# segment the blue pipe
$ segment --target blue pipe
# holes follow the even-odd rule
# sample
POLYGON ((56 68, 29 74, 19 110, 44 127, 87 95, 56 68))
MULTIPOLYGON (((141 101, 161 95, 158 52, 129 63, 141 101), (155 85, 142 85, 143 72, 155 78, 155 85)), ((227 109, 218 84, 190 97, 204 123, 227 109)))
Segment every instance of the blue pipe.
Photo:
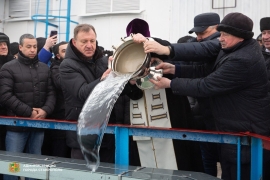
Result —
MULTIPOLYGON (((65 19, 68 17, 64 16, 60 16, 52 15, 48 15, 48 17, 54 18, 61 18, 65 19)), ((36 14, 37 15, 32 15, 32 19, 37 19, 37 17, 47 17, 46 15, 36 14)))
POLYGON ((237 139, 237 180, 241 180, 241 139, 239 136, 237 139))
MULTIPOLYGON (((58 32, 59 36, 58 37, 58 42, 61 38, 60 36, 61 32, 61 27, 60 22, 60 18, 58 18, 58 32)), ((62 4, 62 0, 60 0, 59 3, 59 8, 61 8, 62 4)), ((58 12, 58 17, 60 17, 61 13, 60 9, 58 12)))
POLYGON ((252 137, 251 140, 251 173, 250 178, 252 180, 261 180, 262 178, 263 168, 263 146, 262 139, 260 139, 252 137))
MULTIPOLYGON (((58 25, 53 24, 49 22, 47 22, 48 25, 53 27, 58 28, 58 25)), ((33 21, 37 22, 41 22, 46 23, 46 21, 44 20, 37 20, 39 19, 33 21)))
POLYGON ((66 27, 66 42, 69 42, 70 28, 70 18, 71 4, 71 0, 68 0, 67 15, 66 19, 67 17, 66 27))
MULTIPOLYGON (((34 35, 36 38, 36 32, 37 22, 39 21, 34 21, 34 35)), ((39 8, 39 2, 41 1, 38 1, 38 4, 35 9, 35 13, 37 13, 39 8)))
POLYGON ((120 127, 115 127, 115 142, 116 146, 115 155, 115 160, 116 164, 121 165, 129 165, 129 134, 129 130, 128 128, 120 127))
POLYGON ((49 18, 48 20, 49 14, 49 1, 51 0, 47 0, 46 3, 46 23, 45 21, 46 25, 45 32, 45 36, 43 36, 47 38, 48 34, 48 27, 49 23, 48 25, 49 21, 49 18))

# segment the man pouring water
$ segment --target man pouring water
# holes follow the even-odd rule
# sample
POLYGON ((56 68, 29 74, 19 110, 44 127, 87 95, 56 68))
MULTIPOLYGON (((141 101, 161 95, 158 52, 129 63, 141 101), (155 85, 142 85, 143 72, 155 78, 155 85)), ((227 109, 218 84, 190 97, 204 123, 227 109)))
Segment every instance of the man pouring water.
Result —
MULTIPOLYGON (((111 71, 108 67, 108 57, 103 55, 101 51, 98 47, 97 39, 97 35, 95 29, 92 25, 86 24, 80 24, 75 27, 74 32, 74 36, 70 41, 66 50, 66 54, 64 59, 60 66, 60 72, 61 84, 65 100, 65 110, 66 108, 65 116, 67 120, 77 121, 80 113, 85 102, 87 98, 91 92, 99 82, 103 80, 109 75, 111 71)), ((77 140, 77 135, 75 131, 67 131, 67 144, 71 149, 71 158, 78 159, 84 159, 83 155, 81 151, 80 146, 77 140)), ((106 162, 110 162, 114 161, 114 154, 108 151, 106 152, 100 151, 100 160, 106 162), (110 154, 110 157, 107 157, 107 154, 110 154)), ((134 85, 127 83, 123 92, 128 95, 131 91, 135 92, 138 88, 134 85)), ((112 148, 111 152, 114 152, 114 148, 112 148)), ((141 93, 140 91, 137 93, 141 93)), ((137 97, 130 97, 133 98, 137 97)))

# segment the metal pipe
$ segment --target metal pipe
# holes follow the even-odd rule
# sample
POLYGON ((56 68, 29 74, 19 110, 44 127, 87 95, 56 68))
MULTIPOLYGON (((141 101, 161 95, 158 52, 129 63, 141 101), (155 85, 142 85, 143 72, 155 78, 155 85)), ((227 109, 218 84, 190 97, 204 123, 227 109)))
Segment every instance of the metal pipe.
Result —
POLYGON ((241 180, 241 139, 239 136, 237 139, 237 180, 241 180))
POLYGON ((70 28, 70 18, 71 4, 71 0, 68 0, 67 15, 66 19, 67 17, 66 27, 66 42, 69 42, 70 28))
POLYGON ((115 141, 116 145, 115 162, 120 165, 129 165, 129 130, 128 128, 121 127, 117 127, 116 125, 115 130, 115 141))
POLYGON ((49 18, 49 1, 51 0, 47 0, 46 3, 46 22, 45 20, 46 25, 45 32, 45 36, 43 36, 47 38, 48 34, 48 24, 49 26, 48 22, 49 24, 48 20, 49 22, 48 16, 49 18))
POLYGON ((250 179, 253 180, 262 179, 263 165, 263 146, 262 139, 257 138, 253 137, 251 139, 251 170, 250 179))

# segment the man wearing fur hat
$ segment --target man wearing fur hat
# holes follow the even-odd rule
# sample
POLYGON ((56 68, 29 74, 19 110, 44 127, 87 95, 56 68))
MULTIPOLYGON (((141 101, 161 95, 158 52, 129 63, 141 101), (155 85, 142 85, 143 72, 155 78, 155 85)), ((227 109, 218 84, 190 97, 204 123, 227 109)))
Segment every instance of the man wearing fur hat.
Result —
POLYGON ((10 44, 9 37, 5 34, 0 32, 0 68, 7 62, 15 58, 14 57, 14 55, 13 57, 10 53, 10 49, 9 48, 10 44))
MULTIPOLYGON (((5 34, 0 32, 0 68, 7 62, 15 58, 14 57, 14 56, 10 54, 10 50, 9 48, 10 44, 9 37, 5 34)), ((5 150, 5 137, 6 131, 5 126, 0 126, 0 150, 5 150)), ((0 115, 4 116, 5 114, 6 116, 6 110, 1 104, 0 107, 0 115)))
MULTIPOLYGON (((212 73, 205 77, 196 79, 176 78, 171 80, 163 77, 156 81, 151 80, 155 85, 155 89, 171 88, 174 93, 180 95, 186 95, 200 97, 210 97, 212 110, 216 123, 217 130, 225 132, 245 132, 247 131, 267 136, 270 136, 270 98, 267 87, 268 81, 264 58, 263 58, 259 44, 253 38, 253 21, 248 17, 240 13, 230 13, 224 17, 217 29, 221 34, 220 39, 221 49, 216 60, 212 73)), ((220 149, 222 172, 222 179, 228 180, 232 179, 236 179, 236 174, 237 170, 236 165, 236 145, 221 144, 220 149)), ((242 179, 250 179, 250 147, 243 146, 241 149, 241 173, 242 179)), ((164 73, 178 75, 182 73, 179 67, 166 63, 158 65, 157 69, 162 68, 164 73)), ((167 48, 159 49, 158 53, 169 55, 172 51, 167 48)), ((145 52, 153 52, 152 44, 144 44, 145 52)), ((173 46, 174 50, 178 49, 173 46)))
MULTIPOLYGON (((264 57, 266 62, 266 66, 268 71, 268 78, 270 81, 270 17, 265 17, 260 20, 260 29, 262 33, 261 32, 262 40, 262 45, 263 43, 262 49, 262 53, 264 57)), ((269 84, 269 92, 270 90, 270 82, 269 84)))

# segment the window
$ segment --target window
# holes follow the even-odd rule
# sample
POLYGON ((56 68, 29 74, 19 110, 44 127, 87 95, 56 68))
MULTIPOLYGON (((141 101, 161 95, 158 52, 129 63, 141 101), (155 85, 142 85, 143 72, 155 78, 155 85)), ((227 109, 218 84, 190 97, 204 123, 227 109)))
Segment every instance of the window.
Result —
POLYGON ((130 1, 132 0, 126 1, 128 0, 113 0, 112 8, 112 12, 126 11, 135 10, 140 10, 140 1, 138 0, 130 1))
MULTIPOLYGON (((33 15, 37 14, 41 14, 45 15, 46 14, 47 0, 12 0, 8 0, 9 4, 9 17, 14 18, 23 18, 30 17, 33 15)), ((52 1, 50 0, 48 0, 50 3, 50 11, 52 6, 52 1)))
POLYGON ((9 0, 9 17, 14 18, 29 17, 30 5, 30 1, 28 0, 9 0))
MULTIPOLYGON (((36 0, 31 0, 31 16, 37 14, 41 14, 46 15, 47 0, 36 0)), ((52 9, 52 1, 50 0, 47 1, 49 1, 49 5, 51 11, 52 9)), ((51 14, 51 12, 48 13, 51 14)))
POLYGON ((111 10, 111 0, 87 0, 86 3, 86 11, 87 15, 89 13, 93 14, 97 13, 101 13, 110 12, 111 10))
POLYGON ((136 11, 140 10, 140 0, 100 0, 86 0, 86 14, 94 14, 111 13, 115 13, 119 12, 119 13, 123 12, 136 11))
POLYGON ((212 8, 215 9, 220 9, 231 8, 235 8, 236 6, 236 0, 212 0, 212 8))

